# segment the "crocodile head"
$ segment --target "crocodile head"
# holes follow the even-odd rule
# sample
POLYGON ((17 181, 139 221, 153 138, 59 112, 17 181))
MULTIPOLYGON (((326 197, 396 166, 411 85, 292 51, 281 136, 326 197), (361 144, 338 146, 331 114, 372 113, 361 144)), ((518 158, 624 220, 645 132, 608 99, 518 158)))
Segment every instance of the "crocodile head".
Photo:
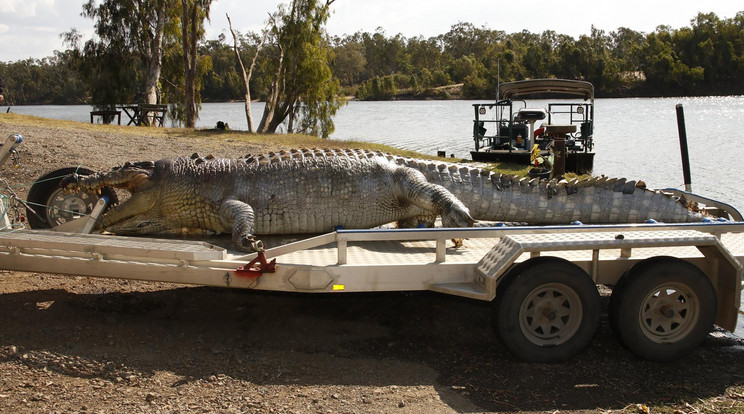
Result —
POLYGON ((162 175, 166 167, 162 160, 157 162, 145 161, 147 162, 127 163, 108 172, 98 173, 87 176, 78 176, 74 174, 64 178, 60 185, 64 188, 72 190, 82 189, 88 191, 96 191, 105 186, 126 190, 132 195, 124 202, 108 209, 101 219, 102 228, 113 233, 125 235, 133 235, 166 233, 170 231, 168 221, 160 214, 161 208, 162 175))

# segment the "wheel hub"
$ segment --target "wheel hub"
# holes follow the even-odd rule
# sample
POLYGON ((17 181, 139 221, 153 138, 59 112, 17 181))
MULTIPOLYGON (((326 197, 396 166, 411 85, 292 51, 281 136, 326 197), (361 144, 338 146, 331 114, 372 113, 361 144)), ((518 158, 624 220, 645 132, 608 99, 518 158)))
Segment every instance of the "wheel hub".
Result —
POLYGON ((657 343, 674 342, 686 336, 695 325, 699 316, 699 303, 693 291, 686 285, 674 283, 657 286, 647 295, 640 310, 639 319, 643 333, 647 338, 657 343))
POLYGON ((91 194, 81 191, 73 193, 66 193, 61 189, 54 192, 49 199, 49 205, 47 209, 47 221, 53 226, 61 224, 88 213, 92 208, 94 200, 91 194))
POLYGON ((576 292, 566 285, 556 283, 539 286, 526 296, 520 311, 520 326, 525 336, 532 342, 541 346, 554 346, 563 343, 572 337, 581 325, 582 313, 581 302, 576 292))

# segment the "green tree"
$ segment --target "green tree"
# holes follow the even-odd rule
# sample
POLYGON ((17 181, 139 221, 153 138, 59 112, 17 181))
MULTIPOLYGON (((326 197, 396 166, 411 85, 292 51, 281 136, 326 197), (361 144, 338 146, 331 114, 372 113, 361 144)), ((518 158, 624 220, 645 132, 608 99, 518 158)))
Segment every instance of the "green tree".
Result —
POLYGON ((287 132, 301 132, 326 137, 332 133, 334 128, 332 118, 344 101, 340 94, 340 86, 338 80, 333 77, 330 67, 332 51, 323 27, 329 16, 329 8, 334 0, 326 0, 324 4, 316 0, 293 0, 287 9, 281 4, 279 10, 272 16, 270 34, 275 45, 271 50, 275 54, 269 62, 275 71, 263 115, 258 127, 259 133, 275 133, 279 126, 286 121, 287 132))
POLYGON ((673 32, 669 27, 660 26, 655 32, 648 35, 643 53, 642 66, 648 87, 654 92, 664 95, 686 95, 695 89, 696 83, 703 80, 704 71, 702 67, 691 67, 681 61, 673 43, 673 32))
POLYGON ((466 56, 462 56, 453 61, 449 68, 448 72, 452 81, 456 83, 462 83, 466 77, 472 76, 477 77, 486 69, 473 54, 466 56))
POLYGON ((217 102, 229 101, 243 98, 242 88, 242 81, 238 69, 235 64, 235 58, 233 50, 225 42, 225 36, 221 34, 217 40, 211 40, 207 41, 200 46, 200 55, 204 56, 208 56, 212 64, 212 68, 203 76, 201 96, 202 101, 217 102))
POLYGON ((363 33, 360 37, 360 42, 364 46, 367 65, 367 76, 371 79, 372 77, 389 75, 398 72, 398 65, 401 60, 401 55, 405 49, 405 39, 400 34, 390 38, 387 38, 383 29, 379 27, 374 34, 363 33))
MULTIPOLYGON (((167 30, 175 30, 172 21, 174 9, 173 0, 155 0, 151 1, 133 0, 89 0, 83 7, 83 16, 96 20, 95 31, 100 40, 96 42, 92 40, 88 42, 85 49, 93 60, 100 60, 95 65, 101 67, 126 64, 132 57, 137 56, 145 73, 142 92, 147 103, 159 103, 159 84, 162 68, 163 43, 167 30)), ((101 97, 112 98, 116 95, 106 92, 96 94, 101 97)), ((107 86, 98 84, 98 88, 107 86)), ((97 103, 115 103, 115 101, 97 103)))
POLYGON ((361 82, 367 63, 364 46, 349 39, 342 40, 336 39, 337 45, 333 48, 334 56, 331 66, 333 73, 340 81, 341 85, 349 86, 361 82))
POLYGON ((0 62, 0 75, 4 83, 4 105, 54 104, 58 105, 69 104, 85 104, 88 96, 87 88, 77 69, 79 62, 75 51, 68 50, 63 52, 55 51, 54 56, 41 59, 29 59, 12 62, 0 62))

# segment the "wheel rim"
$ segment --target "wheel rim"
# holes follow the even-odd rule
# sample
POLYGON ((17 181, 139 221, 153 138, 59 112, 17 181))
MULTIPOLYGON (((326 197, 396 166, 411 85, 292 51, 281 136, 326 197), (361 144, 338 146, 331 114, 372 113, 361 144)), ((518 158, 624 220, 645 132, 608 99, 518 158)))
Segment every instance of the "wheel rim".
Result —
POLYGON ((92 194, 82 191, 71 193, 65 193, 61 188, 53 192, 50 196, 47 203, 46 214, 47 221, 51 227, 64 223, 89 213, 92 209, 96 200, 92 194))
POLYGON ((639 311, 639 320, 643 334, 652 341, 658 343, 676 342, 686 337, 696 325, 700 312, 700 303, 695 293, 689 286, 679 283, 665 283, 651 290, 645 298, 639 311))
POLYGON ((577 293, 567 285, 556 283, 539 286, 528 294, 522 304, 519 315, 522 332, 529 341, 540 346, 553 346, 561 344, 569 340, 578 330, 581 324, 583 312, 581 301, 577 293))

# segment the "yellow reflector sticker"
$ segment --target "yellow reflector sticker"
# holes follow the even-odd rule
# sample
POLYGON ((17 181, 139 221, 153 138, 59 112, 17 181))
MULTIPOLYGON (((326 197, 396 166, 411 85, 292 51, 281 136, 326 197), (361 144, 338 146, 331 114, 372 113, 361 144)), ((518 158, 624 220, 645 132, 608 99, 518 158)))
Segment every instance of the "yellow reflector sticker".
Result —
POLYGON ((343 290, 345 289, 345 285, 342 285, 334 284, 332 288, 334 291, 343 290))

